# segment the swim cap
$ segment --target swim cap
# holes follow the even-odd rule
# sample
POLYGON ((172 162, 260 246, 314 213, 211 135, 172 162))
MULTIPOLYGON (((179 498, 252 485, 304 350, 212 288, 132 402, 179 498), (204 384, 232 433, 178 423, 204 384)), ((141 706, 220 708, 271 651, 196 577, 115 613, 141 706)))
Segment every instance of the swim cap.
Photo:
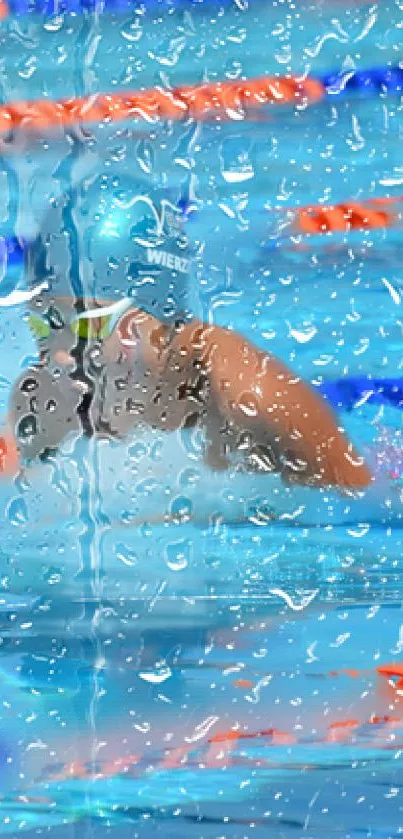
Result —
POLYGON ((31 284, 37 285, 47 277, 52 295, 80 298, 94 298, 98 300, 131 298, 134 305, 167 322, 191 315, 188 297, 190 269, 190 258, 188 242, 182 228, 180 209, 165 190, 151 191, 148 185, 126 177, 103 175, 98 177, 87 187, 83 185, 53 202, 46 214, 37 238, 27 249, 27 267, 31 284))

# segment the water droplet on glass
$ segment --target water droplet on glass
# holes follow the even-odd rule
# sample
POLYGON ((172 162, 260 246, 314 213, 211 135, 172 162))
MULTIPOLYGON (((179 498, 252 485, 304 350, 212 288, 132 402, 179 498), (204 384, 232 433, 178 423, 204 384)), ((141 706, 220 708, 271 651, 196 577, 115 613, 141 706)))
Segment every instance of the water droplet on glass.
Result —
POLYGON ((58 15, 46 20, 43 25, 45 30, 51 32, 55 32, 59 31, 62 27, 64 22, 64 15, 58 15))
POLYGON ((251 393, 245 392, 240 395, 238 404, 240 410, 246 415, 244 416, 253 417, 257 416, 258 412, 258 405, 257 398, 251 393))
POLYGON ((153 477, 148 477, 150 478, 145 478, 138 482, 135 487, 136 492, 139 496, 148 497, 152 496, 158 489, 158 484, 153 477))
POLYGON ((177 522, 189 521, 192 511, 192 505, 191 500, 183 496, 177 496, 171 503, 170 510, 172 518, 177 522))
POLYGON ((116 545, 115 552, 116 558, 120 561, 127 566, 132 567, 138 564, 138 558, 136 553, 130 548, 126 544, 121 543, 116 545))
POLYGON ((142 36, 143 32, 142 28, 138 19, 129 22, 125 22, 121 29, 122 37, 131 42, 135 42, 139 41, 142 36))
POLYGON ((122 146, 117 146, 110 151, 110 156, 112 160, 118 162, 125 159, 127 150, 125 145, 120 145, 122 146))
POLYGON ((54 568, 50 568, 44 573, 43 577, 44 581, 49 585, 56 585, 62 581, 62 574, 60 569, 54 568))
POLYGON ((221 172, 222 176, 227 183, 240 183, 254 178, 254 169, 250 158, 251 146, 250 142, 245 142, 245 137, 234 137, 223 142, 221 148, 220 156, 221 164, 221 172))
POLYGON ((94 346, 89 352, 89 359, 91 364, 96 370, 100 370, 103 365, 103 355, 100 346, 94 346))
POLYGON ((179 540, 181 541, 173 542, 166 546, 165 551, 166 563, 169 569, 173 571, 180 571, 185 569, 188 565, 191 558, 192 544, 190 540, 179 540))
POLYGON ((38 385, 38 380, 32 377, 26 377, 28 378, 24 379, 20 386, 20 388, 21 392, 26 394, 30 393, 38 388, 39 384, 38 385))
POLYGON ((127 413, 138 416, 143 414, 145 408, 144 403, 128 398, 125 405, 127 413))
POLYGON ((154 155, 153 150, 150 143, 144 140, 140 140, 137 146, 136 154, 137 160, 141 169, 146 173, 149 174, 152 172, 154 161, 154 155))
POLYGON ((302 327, 298 328, 294 327, 287 320, 287 324, 289 331, 289 335, 293 338, 299 343, 303 344, 308 342, 314 338, 317 333, 317 328, 313 324, 309 323, 304 323, 302 327))
POLYGON ((186 46, 187 40, 184 36, 163 41, 159 48, 158 54, 155 52, 149 51, 149 57, 154 60, 160 65, 168 67, 174 67, 177 63, 183 50, 186 46))
POLYGON ((181 473, 179 477, 179 485, 184 489, 196 486, 200 479, 200 474, 197 470, 190 468, 185 468, 181 473))
POLYGON ((19 526, 26 523, 28 519, 28 514, 26 506, 25 500, 21 498, 16 498, 11 500, 7 508, 7 517, 11 523, 15 526, 19 526))
POLYGON ((249 509, 249 520, 253 523, 259 526, 266 526, 275 520, 276 516, 274 508, 265 500, 259 500, 252 504, 249 509))
POLYGON ((29 414, 24 416, 23 416, 18 424, 17 433, 18 438, 26 443, 32 441, 37 433, 37 422, 36 418, 34 414, 29 414))
POLYGON ((151 683, 156 684, 160 684, 164 682, 171 677, 172 673, 171 669, 168 667, 160 668, 153 671, 141 672, 139 673, 139 677, 145 681, 151 683))
POLYGON ((158 440, 151 448, 150 455, 152 461, 157 462, 161 461, 164 451, 164 445, 162 440, 158 440))
POLYGON ((129 447, 128 452, 130 458, 136 461, 140 460, 147 455, 148 451, 148 447, 142 442, 139 441, 129 447))
POLYGON ((142 537, 146 539, 150 538, 153 534, 153 530, 150 524, 146 522, 140 527, 139 531, 142 537))
POLYGON ((65 324, 62 315, 58 309, 54 306, 50 306, 46 314, 46 319, 51 327, 51 328, 55 330, 59 330, 63 329, 65 324))
POLYGON ((22 78, 29 79, 33 76, 37 69, 37 56, 32 56, 23 62, 21 66, 18 70, 18 75, 22 78))
POLYGON ((119 378, 115 379, 115 386, 118 391, 126 390, 128 385, 128 382, 126 378, 119 378))

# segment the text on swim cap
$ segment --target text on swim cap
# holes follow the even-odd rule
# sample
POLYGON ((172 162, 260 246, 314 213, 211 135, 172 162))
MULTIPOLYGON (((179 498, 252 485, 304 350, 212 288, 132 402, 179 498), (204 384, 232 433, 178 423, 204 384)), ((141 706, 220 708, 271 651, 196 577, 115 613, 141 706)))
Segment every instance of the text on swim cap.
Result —
POLYGON ((179 257, 163 250, 147 249, 147 257, 149 264, 162 266, 182 273, 187 274, 189 269, 189 259, 179 257))

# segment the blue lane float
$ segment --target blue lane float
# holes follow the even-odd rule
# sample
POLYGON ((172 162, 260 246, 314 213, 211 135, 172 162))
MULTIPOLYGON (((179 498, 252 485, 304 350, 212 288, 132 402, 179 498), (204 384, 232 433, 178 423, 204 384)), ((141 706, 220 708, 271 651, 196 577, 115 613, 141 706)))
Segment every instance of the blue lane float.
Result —
POLYGON ((221 0, 217 5, 216 0, 8 0, 9 15, 14 16, 34 15, 51 16, 63 14, 78 14, 84 12, 104 12, 116 13, 134 11, 144 12, 148 9, 157 10, 198 8, 204 6, 213 6, 226 7, 236 5, 236 0, 221 0))
POLYGON ((320 392, 331 404, 335 410, 350 412, 360 404, 386 405, 403 410, 403 378, 372 378, 368 375, 359 377, 350 377, 331 382, 324 383, 318 388, 320 392))
POLYGON ((12 265, 17 264, 21 265, 24 258, 24 241, 17 236, 11 235, 13 236, 0 236, 0 266, 12 265))
POLYGON ((332 72, 318 77, 324 86, 328 95, 340 95, 358 92, 371 95, 386 92, 400 92, 403 88, 403 70, 400 66, 392 67, 377 67, 364 70, 355 70, 332 72))
POLYGON ((3 298, 8 295, 18 287, 24 271, 24 241, 18 237, 13 236, 0 236, 0 296, 3 298))

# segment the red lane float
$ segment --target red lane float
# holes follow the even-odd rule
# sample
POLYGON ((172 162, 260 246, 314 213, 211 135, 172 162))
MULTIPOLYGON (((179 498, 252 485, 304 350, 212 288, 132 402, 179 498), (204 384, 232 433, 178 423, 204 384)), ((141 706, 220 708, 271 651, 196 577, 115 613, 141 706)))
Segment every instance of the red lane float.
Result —
MULTIPOLYGON (((273 728, 261 731, 250 731, 230 730, 217 735, 199 744, 187 743, 166 750, 164 755, 156 760, 152 754, 135 754, 111 759, 94 766, 94 762, 78 761, 66 764, 47 767, 41 779, 49 783, 86 779, 95 781, 116 776, 140 777, 151 772, 193 769, 215 770, 237 766, 274 767, 283 765, 280 755, 275 762, 269 753, 271 749, 311 748, 316 745, 335 746, 354 746, 358 749, 373 748, 386 751, 392 748, 396 751, 401 747, 401 736, 396 733, 402 731, 403 719, 387 715, 382 716, 374 715, 366 720, 353 719, 337 720, 330 724, 322 735, 316 736, 309 734, 305 736, 273 728), (257 741, 257 745, 267 750, 267 758, 249 751, 254 745, 250 741, 257 741)), ((306 770, 315 764, 304 764, 306 770)))
POLYGON ((18 473, 20 466, 19 454, 16 441, 10 429, 6 429, 0 436, 0 476, 5 476, 9 477, 14 476, 18 473))
MULTIPOLYGON (((266 209, 271 216, 280 217, 283 223, 284 214, 288 216, 290 224, 288 231, 282 226, 282 235, 276 240, 282 244, 285 236, 296 233, 308 235, 316 235, 334 233, 347 233, 352 231, 382 229, 395 226, 403 222, 403 195, 392 197, 372 197, 360 200, 350 199, 334 204, 324 204, 308 205, 300 207, 268 204, 266 209)), ((185 220, 197 214, 198 210, 190 203, 184 205, 183 213, 185 220)))
POLYGON ((377 671, 379 675, 384 676, 390 680, 395 680, 395 686, 398 690, 403 688, 403 663, 392 663, 390 664, 382 665, 377 667, 377 671))
POLYGON ((351 200, 333 205, 320 205, 309 207, 304 207, 296 210, 296 226, 299 232, 306 234, 314 235, 338 232, 350 232, 356 230, 369 230, 392 227, 401 219, 401 214, 390 210, 389 206, 395 205, 403 199, 399 198, 377 198, 360 201, 351 200))
POLYGON ((128 92, 92 95, 87 97, 53 100, 20 101, 0 106, 0 133, 6 133, 20 127, 32 130, 47 130, 53 127, 71 126, 80 123, 118 122, 128 119, 141 119, 146 121, 195 119, 200 121, 220 117, 231 119, 243 119, 247 112, 269 104, 306 104, 321 100, 325 94, 325 88, 319 80, 311 79, 262 77, 243 81, 226 81, 179 87, 169 90, 157 88, 128 92))

